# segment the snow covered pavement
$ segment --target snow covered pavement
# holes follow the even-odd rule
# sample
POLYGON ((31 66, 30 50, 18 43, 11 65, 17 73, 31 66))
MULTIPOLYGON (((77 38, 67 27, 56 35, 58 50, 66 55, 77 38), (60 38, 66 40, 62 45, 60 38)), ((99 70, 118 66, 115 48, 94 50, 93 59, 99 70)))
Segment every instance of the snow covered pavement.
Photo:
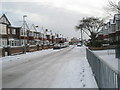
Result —
POLYGON ((12 56, 1 58, 2 60, 2 84, 3 88, 97 88, 97 84, 96 83, 90 67, 86 58, 85 47, 72 47, 74 46, 59 50, 51 50, 53 49, 42 51, 34 52, 21 55, 12 56))

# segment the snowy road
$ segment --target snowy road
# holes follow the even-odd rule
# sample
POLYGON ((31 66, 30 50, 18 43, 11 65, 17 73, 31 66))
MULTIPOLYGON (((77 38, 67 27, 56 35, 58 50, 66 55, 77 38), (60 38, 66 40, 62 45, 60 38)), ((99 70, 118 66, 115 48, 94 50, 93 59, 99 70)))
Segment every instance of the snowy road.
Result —
POLYGON ((13 56, 9 57, 9 59, 5 57, 6 58, 2 58, 3 62, 2 73, 2 87, 5 88, 97 88, 97 85, 95 81, 92 73, 88 63, 85 57, 85 47, 70 47, 60 50, 49 50, 30 53, 25 55, 21 55, 13 56))

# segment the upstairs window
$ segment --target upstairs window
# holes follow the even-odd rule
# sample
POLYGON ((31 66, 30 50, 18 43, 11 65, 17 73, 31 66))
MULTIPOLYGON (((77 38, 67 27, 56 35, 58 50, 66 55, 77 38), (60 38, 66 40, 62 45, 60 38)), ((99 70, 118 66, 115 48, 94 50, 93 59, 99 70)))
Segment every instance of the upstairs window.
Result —
POLYGON ((23 36, 27 36, 27 30, 21 29, 20 31, 20 35, 23 36))
POLYGON ((8 34, 10 34, 10 28, 8 28, 8 34))
POLYGON ((12 34, 16 34, 16 29, 12 29, 12 34))
POLYGON ((7 29, 6 31, 7 27, 6 29, 7 26, 3 24, 0 24, 0 34, 7 34, 7 29))

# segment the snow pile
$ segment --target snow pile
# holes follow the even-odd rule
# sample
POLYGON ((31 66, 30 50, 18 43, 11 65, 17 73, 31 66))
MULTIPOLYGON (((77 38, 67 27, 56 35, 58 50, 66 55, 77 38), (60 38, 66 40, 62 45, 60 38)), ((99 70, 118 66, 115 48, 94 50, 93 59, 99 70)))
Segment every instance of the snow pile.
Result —
POLYGON ((21 60, 27 60, 31 58, 42 56, 55 52, 60 51, 58 50, 49 49, 47 50, 38 51, 32 52, 28 52, 25 54, 16 55, 12 56, 1 57, 0 59, 0 63, 1 61, 3 66, 4 66, 4 64, 12 61, 13 62, 21 62, 21 60))

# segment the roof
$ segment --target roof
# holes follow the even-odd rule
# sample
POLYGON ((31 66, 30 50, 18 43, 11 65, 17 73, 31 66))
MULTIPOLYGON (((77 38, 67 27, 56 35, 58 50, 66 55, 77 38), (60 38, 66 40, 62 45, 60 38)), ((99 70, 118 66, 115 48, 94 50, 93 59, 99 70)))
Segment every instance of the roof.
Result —
POLYGON ((31 27, 30 26, 30 31, 32 31, 36 32, 37 30, 35 25, 33 23, 31 27))
POLYGON ((26 30, 30 30, 27 23, 25 22, 26 23, 22 23, 24 24, 20 27, 23 28, 26 30))
POLYGON ((21 28, 21 27, 9 26, 11 28, 21 28))
POLYGON ((8 19, 4 13, 0 18, 0 23, 5 23, 3 24, 11 25, 10 21, 8 19))
POLYGON ((51 32, 47 31, 46 34, 47 35, 51 35, 51 32))
POLYGON ((120 20, 120 14, 115 14, 114 17, 113 22, 115 23, 116 20, 120 20))

